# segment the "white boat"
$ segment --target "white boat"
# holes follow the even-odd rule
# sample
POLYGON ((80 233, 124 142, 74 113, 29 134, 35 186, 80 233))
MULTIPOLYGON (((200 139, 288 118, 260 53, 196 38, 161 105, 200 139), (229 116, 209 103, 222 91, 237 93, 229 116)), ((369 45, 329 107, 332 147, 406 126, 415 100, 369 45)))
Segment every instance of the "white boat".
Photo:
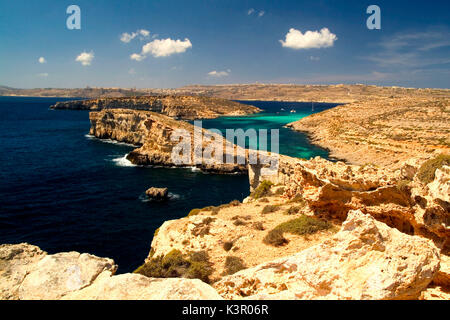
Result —
POLYGON ((293 113, 296 113, 296 110, 292 110, 289 112, 293 113))

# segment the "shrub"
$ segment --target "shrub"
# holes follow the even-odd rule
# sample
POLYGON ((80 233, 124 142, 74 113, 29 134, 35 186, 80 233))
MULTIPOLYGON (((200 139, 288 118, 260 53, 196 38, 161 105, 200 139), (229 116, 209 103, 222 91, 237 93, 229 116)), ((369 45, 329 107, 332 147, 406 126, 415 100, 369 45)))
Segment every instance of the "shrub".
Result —
POLYGON ((423 163, 419 170, 417 174, 418 179, 425 184, 431 183, 435 178, 435 173, 436 169, 440 168, 445 165, 450 165, 450 155, 444 154, 442 154, 438 156, 423 163))
POLYGON ((178 250, 174 249, 164 256, 160 256, 153 258, 137 269, 133 272, 149 277, 160 278, 174 278, 178 277, 191 278, 197 278, 209 284, 209 277, 213 271, 210 264, 208 255, 205 251, 195 252, 188 255, 184 255, 178 250))
POLYGON ((284 232, 300 235, 313 234, 321 230, 331 229, 332 224, 327 221, 312 217, 304 215, 300 217, 283 223, 277 226, 276 228, 284 232))
POLYGON ((281 187, 277 189, 274 194, 277 195, 283 195, 285 192, 285 188, 283 187, 281 187))
POLYGON ((262 231, 265 230, 265 229, 262 222, 258 221, 259 222, 254 222, 253 224, 253 228, 256 230, 262 231))
POLYGON ((259 185, 252 193, 250 196, 255 199, 262 198, 260 197, 266 196, 270 194, 270 189, 273 184, 272 182, 265 180, 259 184, 259 185))
POLYGON ((292 206, 284 212, 286 213, 285 214, 289 215, 293 215, 299 213, 299 212, 302 208, 302 206, 292 206))
POLYGON ((244 221, 240 219, 237 219, 232 223, 236 226, 242 226, 247 225, 247 222, 244 221))
POLYGON ((284 233, 289 233, 299 235, 306 235, 313 234, 317 232, 322 230, 326 230, 332 228, 332 224, 327 221, 322 220, 304 215, 300 217, 283 223, 279 225, 269 232, 266 236, 263 241, 264 243, 276 246, 284 245, 288 242, 284 237, 284 233))
POLYGON ((263 242, 266 244, 274 246, 280 246, 284 245, 288 243, 288 240, 284 238, 284 234, 281 230, 275 229, 273 229, 264 237, 263 242))
POLYGON ((293 198, 288 201, 287 203, 298 203, 304 206, 305 204, 306 206, 306 203, 302 195, 300 194, 296 194, 293 198))
POLYGON ((227 241, 223 243, 223 249, 226 251, 232 250, 231 249, 233 246, 233 242, 231 241, 227 241))
POLYGON ((225 270, 222 275, 231 275, 246 268, 246 266, 241 258, 233 256, 229 256, 226 258, 225 265, 225 270))
POLYGON ((279 210, 280 208, 279 206, 275 205, 266 205, 263 209, 261 213, 262 214, 266 214, 275 212, 279 210))

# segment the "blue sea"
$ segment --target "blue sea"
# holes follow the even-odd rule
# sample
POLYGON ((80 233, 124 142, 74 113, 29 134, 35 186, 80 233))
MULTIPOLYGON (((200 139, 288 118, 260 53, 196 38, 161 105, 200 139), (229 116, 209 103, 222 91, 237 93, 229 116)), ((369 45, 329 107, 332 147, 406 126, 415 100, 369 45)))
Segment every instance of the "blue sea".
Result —
MULTIPOLYGON (((221 175, 207 174, 186 169, 171 169, 133 166, 125 159, 125 155, 135 148, 129 145, 96 139, 88 135, 90 125, 88 111, 75 111, 49 110, 49 106, 58 101, 70 100, 62 98, 0 97, 0 244, 27 242, 38 246, 50 253, 73 251, 84 252, 114 259, 119 266, 119 273, 130 272, 139 266, 148 255, 154 232, 164 221, 184 217, 191 209, 231 202, 235 199, 242 200, 249 194, 249 183, 246 175, 221 175), (145 190, 152 186, 169 188, 171 199, 166 202, 149 202, 145 197, 145 190)), ((262 114, 240 117, 227 117, 203 121, 203 128, 280 129, 280 153, 309 159, 317 155, 328 158, 327 151, 310 144, 305 135, 282 127, 287 123, 297 120, 312 113, 311 103, 294 103, 253 101, 248 103, 264 109, 262 114)), ((314 104, 315 113, 334 106, 336 104, 314 104)))

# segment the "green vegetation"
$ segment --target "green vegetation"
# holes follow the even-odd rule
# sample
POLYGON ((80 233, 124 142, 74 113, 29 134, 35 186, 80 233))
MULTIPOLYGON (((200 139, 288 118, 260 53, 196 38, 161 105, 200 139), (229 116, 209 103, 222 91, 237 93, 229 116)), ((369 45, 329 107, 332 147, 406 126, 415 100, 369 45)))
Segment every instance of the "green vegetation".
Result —
POLYGON ((275 246, 280 246, 286 244, 288 241, 284 237, 284 233, 289 233, 299 235, 306 235, 313 234, 317 232, 322 230, 326 230, 332 228, 332 224, 327 221, 321 220, 317 218, 304 215, 300 217, 283 223, 279 225, 269 232, 263 240, 264 243, 275 246))
POLYGON ((450 155, 446 154, 441 154, 434 158, 429 160, 422 164, 417 174, 419 180, 425 184, 431 183, 435 178, 435 173, 436 169, 440 168, 445 165, 450 165, 450 155))
POLYGON ((396 182, 396 188, 401 192, 406 195, 410 196, 410 189, 411 189, 409 185, 411 182, 411 180, 404 179, 396 182))
POLYGON ((225 265, 225 270, 222 275, 231 275, 246 268, 246 266, 241 258, 233 256, 229 256, 226 258, 225 265))
POLYGON ((208 254, 204 251, 194 252, 184 256, 179 250, 174 249, 164 256, 160 256, 153 258, 137 269, 133 272, 149 277, 160 278, 178 278, 180 277, 193 279, 197 278, 207 283, 211 282, 209 278, 213 271, 210 264, 208 254))
POLYGON ((265 180, 259 184, 259 185, 252 193, 250 196, 255 199, 258 199, 265 196, 270 195, 270 190, 273 184, 272 182, 265 180))

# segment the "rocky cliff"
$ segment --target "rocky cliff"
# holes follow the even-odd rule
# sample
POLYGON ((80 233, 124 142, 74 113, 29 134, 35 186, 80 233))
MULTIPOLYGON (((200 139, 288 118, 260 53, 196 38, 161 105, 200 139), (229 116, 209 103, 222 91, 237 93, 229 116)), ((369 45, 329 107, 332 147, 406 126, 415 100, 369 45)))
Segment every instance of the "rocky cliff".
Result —
POLYGON ((93 111, 97 111, 105 109, 126 109, 151 111, 163 114, 174 118, 189 119, 204 119, 215 118, 221 116, 237 116, 256 113, 261 111, 259 108, 223 99, 198 96, 165 95, 159 96, 124 97, 120 98, 105 98, 89 100, 82 100, 59 102, 52 106, 51 109, 89 110, 93 111))
POLYGON ((187 122, 174 120, 170 117, 150 111, 139 111, 127 109, 105 109, 98 112, 90 112, 91 125, 90 134, 101 139, 111 139, 140 146, 127 156, 128 160, 137 165, 154 165, 188 167, 196 167, 207 172, 226 173, 247 173, 247 163, 248 151, 232 144, 223 139, 219 135, 203 129, 196 131, 204 136, 198 144, 194 145, 195 127, 187 122), (172 157, 173 152, 180 142, 187 143, 185 151, 186 158, 181 159, 172 157), (235 159, 234 163, 226 163, 227 154, 235 159), (239 164, 237 158, 240 154, 244 156, 239 164), (198 161, 196 155, 204 155, 198 161), (181 130, 189 136, 180 135, 181 130), (216 150, 221 150, 222 154, 216 154, 216 150), (181 164, 177 159, 184 160, 181 164))

